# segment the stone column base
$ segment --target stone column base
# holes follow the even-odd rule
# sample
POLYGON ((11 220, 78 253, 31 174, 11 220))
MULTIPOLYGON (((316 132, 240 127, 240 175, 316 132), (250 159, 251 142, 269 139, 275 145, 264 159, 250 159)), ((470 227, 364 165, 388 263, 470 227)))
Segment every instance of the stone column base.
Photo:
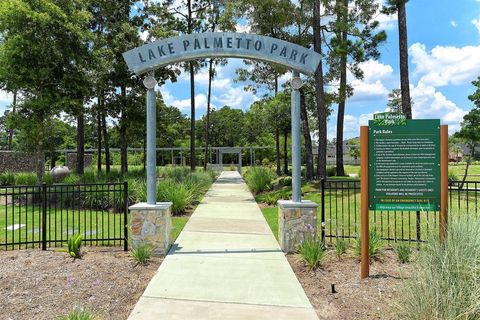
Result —
POLYGON ((318 204, 312 201, 304 200, 301 202, 294 202, 290 200, 281 200, 277 202, 279 209, 279 231, 279 241, 281 249, 286 253, 294 252, 299 244, 303 242, 306 237, 317 237, 317 210, 318 204))
POLYGON ((130 227, 131 231, 131 247, 136 248, 141 245, 149 245, 152 249, 152 254, 156 256, 161 256, 167 254, 170 246, 171 240, 172 221, 171 220, 171 202, 165 202, 154 205, 143 203, 139 203, 129 207, 131 219, 130 227))

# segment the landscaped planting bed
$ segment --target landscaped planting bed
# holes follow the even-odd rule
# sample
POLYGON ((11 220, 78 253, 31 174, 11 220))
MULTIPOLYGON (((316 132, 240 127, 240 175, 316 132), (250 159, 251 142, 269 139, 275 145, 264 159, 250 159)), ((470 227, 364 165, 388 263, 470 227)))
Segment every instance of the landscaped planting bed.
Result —
POLYGON ((73 259, 65 252, 32 250, 6 251, 0 251, 0 292, 1 318, 14 320, 21 319, 56 319, 66 315, 76 308, 85 308, 103 320, 112 319, 126 319, 161 263, 162 259, 154 257, 147 266, 137 266, 127 252, 117 249, 103 248, 86 248, 82 249, 84 253, 82 259, 73 259))
POLYGON ((398 295, 398 291, 402 286, 404 278, 411 276, 415 267, 414 263, 401 264, 392 250, 386 250, 380 260, 372 262, 370 271, 371 277, 364 280, 360 280, 360 264, 356 257, 346 255, 338 258, 330 251, 320 267, 311 271, 300 259, 298 255, 286 255, 295 273, 317 313, 320 320, 342 320, 349 319, 361 320, 374 319, 391 320, 396 319, 392 313, 395 302, 398 295), (334 284, 336 293, 332 293, 332 284, 334 284))

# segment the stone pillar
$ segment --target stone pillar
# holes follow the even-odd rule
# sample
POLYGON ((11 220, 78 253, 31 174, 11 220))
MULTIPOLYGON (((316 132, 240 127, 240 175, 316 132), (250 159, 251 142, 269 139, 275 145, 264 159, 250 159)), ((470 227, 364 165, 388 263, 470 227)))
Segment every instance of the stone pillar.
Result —
POLYGON ((171 220, 171 202, 153 204, 139 203, 129 207, 131 219, 130 227, 131 229, 131 247, 136 248, 140 245, 145 244, 151 246, 153 255, 158 256, 167 254, 170 246, 171 240, 172 221, 171 220))
POLYGON ((317 210, 318 204, 308 200, 304 200, 301 202, 294 202, 290 200, 278 200, 279 214, 279 241, 281 249, 286 253, 294 252, 298 244, 302 243, 304 239, 309 237, 313 238, 317 238, 317 210))

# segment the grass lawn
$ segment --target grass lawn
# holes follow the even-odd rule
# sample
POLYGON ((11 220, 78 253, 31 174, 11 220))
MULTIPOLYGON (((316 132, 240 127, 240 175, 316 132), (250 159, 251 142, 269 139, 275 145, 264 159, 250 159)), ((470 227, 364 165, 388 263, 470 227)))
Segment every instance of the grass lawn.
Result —
MULTIPOLYGON (((123 218, 123 213, 114 213, 106 211, 88 210, 59 209, 47 211, 47 239, 54 239, 65 241, 64 243, 58 242, 58 246, 66 245, 66 242, 71 235, 75 233, 82 234, 86 245, 123 246, 123 218), (101 240, 114 237, 117 240, 101 240)), ((37 206, 20 206, 14 205, 10 206, 0 205, 0 244, 12 243, 41 242, 41 209, 37 206), (14 225, 24 225, 16 230, 8 230, 7 228, 14 225)), ((189 216, 172 216, 172 242, 176 239, 188 220, 189 216)), ((129 215, 126 223, 130 223, 129 215)), ((6 247, 0 246, 0 250, 6 247)))
MULTIPOLYGON (((465 171, 466 165, 465 163, 461 163, 457 164, 453 163, 449 163, 449 171, 454 173, 460 181, 463 177, 465 171)), ((472 164, 469 168, 467 180, 470 181, 480 181, 480 165, 478 164, 472 164)))
MULTIPOLYGON (((375 228, 384 238, 397 239, 409 239, 413 240, 417 239, 417 229, 421 240, 425 240, 429 232, 433 230, 437 233, 438 225, 438 213, 430 212, 421 212, 417 218, 417 212, 402 212, 386 211, 380 212, 370 211, 370 221, 371 229, 375 228)), ((360 192, 351 190, 325 190, 325 226, 327 235, 350 237, 356 237, 360 230, 360 192)), ((456 192, 451 192, 451 199, 449 199, 449 204, 451 208, 450 214, 468 214, 474 216, 480 215, 480 192, 477 194, 471 191, 466 191, 456 192)), ((321 230, 321 194, 318 183, 316 184, 309 183, 302 185, 303 199, 310 200, 319 204, 318 213, 318 230, 321 230)), ((276 207, 262 208, 262 212, 276 238, 278 231, 278 211, 276 207)))

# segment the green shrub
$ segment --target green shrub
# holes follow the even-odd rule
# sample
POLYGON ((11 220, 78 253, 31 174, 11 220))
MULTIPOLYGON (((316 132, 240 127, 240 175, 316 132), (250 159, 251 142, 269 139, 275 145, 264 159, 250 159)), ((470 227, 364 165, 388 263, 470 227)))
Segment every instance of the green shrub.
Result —
POLYGON ((120 169, 116 168, 111 168, 109 173, 105 173, 106 182, 121 182, 123 179, 120 169))
POLYGON ((278 182, 281 186, 291 186, 292 184, 292 178, 290 177, 283 177, 279 179, 278 182))
POLYGON ((448 180, 451 181, 458 181, 459 179, 457 175, 454 171, 450 170, 448 172, 448 180))
POLYGON ((157 184, 157 201, 161 201, 172 202, 172 213, 177 214, 183 213, 189 204, 193 201, 194 197, 194 192, 185 185, 179 182, 177 182, 171 179, 166 179, 157 184))
POLYGON ((152 254, 152 249, 150 246, 143 244, 144 245, 140 245, 136 248, 131 250, 130 255, 133 258, 137 265, 147 265, 151 258, 152 254))
POLYGON ((261 163, 263 167, 264 166, 269 166, 270 164, 270 160, 268 158, 264 158, 261 163))
POLYGON ((421 320, 440 319, 456 319, 469 320, 480 319, 480 221, 466 214, 451 215, 443 246, 440 242, 436 229, 429 237, 427 242, 419 252, 416 267, 410 278, 403 283, 403 287, 399 291, 399 297, 396 303, 397 319, 417 319, 421 320))
POLYGON ((268 169, 260 167, 252 167, 246 174, 245 179, 247 184, 253 193, 257 194, 257 193, 265 191, 270 189, 273 177, 271 173, 268 169))
POLYGON ((91 168, 86 170, 85 171, 81 178, 82 183, 88 184, 91 183, 95 183, 100 182, 97 178, 97 174, 96 169, 91 168))
POLYGON ((64 184, 78 184, 82 181, 81 180, 80 176, 74 173, 70 173, 69 175, 64 178, 63 183, 64 184))
POLYGON ((27 172, 23 172, 15 174, 15 185, 20 186, 32 186, 36 184, 37 178, 36 174, 35 173, 27 172))
POLYGON ((412 253, 412 250, 410 246, 404 243, 400 244, 395 247, 395 251, 400 262, 402 263, 406 263, 410 261, 412 253))
POLYGON ((54 183, 52 175, 49 173, 45 173, 43 177, 42 182, 47 184, 48 185, 52 185, 54 183))
POLYGON ((75 308, 75 309, 65 316, 60 318, 62 320, 94 320, 98 318, 91 312, 90 311, 79 308, 75 308))
MULTIPOLYGON (((381 240, 380 236, 374 229, 369 231, 369 256, 370 260, 379 258, 383 252, 385 245, 383 240, 381 240)), ((355 251, 357 256, 361 258, 361 238, 360 236, 356 239, 355 244, 355 251)))
POLYGON ((81 256, 82 236, 79 234, 75 234, 70 237, 69 238, 67 242, 68 247, 68 251, 71 257, 76 258, 80 258, 81 256))
POLYGON ((291 191, 282 189, 274 192, 270 192, 263 194, 257 196, 256 199, 258 202, 263 202, 269 205, 276 205, 279 200, 286 200, 290 198, 291 191))
POLYGON ((336 167, 334 166, 327 166, 326 171, 327 177, 335 176, 336 174, 336 167))
POLYGON ((345 240, 340 238, 338 238, 335 243, 334 246, 335 255, 338 257, 339 257, 346 252, 347 246, 347 244, 345 240))
POLYGON ((308 268, 312 270, 320 266, 325 257, 325 252, 324 247, 321 241, 317 239, 306 239, 298 246, 297 251, 303 261, 307 264, 308 268))
POLYGON ((15 175, 11 172, 5 172, 1 174, 0 175, 0 185, 7 186, 11 186, 15 184, 15 175))

